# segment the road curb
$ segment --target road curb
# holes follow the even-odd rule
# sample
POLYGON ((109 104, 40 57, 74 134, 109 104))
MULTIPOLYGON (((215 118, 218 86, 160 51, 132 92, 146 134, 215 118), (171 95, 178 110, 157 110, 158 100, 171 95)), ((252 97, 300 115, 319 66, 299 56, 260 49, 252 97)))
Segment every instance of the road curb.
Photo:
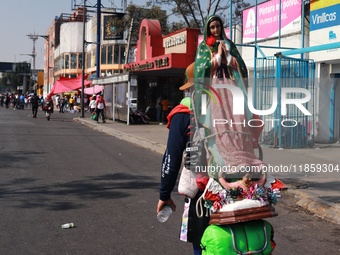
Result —
POLYGON ((333 203, 328 202, 323 200, 316 197, 312 197, 311 195, 306 192, 292 188, 287 187, 289 188, 283 193, 283 195, 287 195, 293 197, 297 206, 298 206, 312 214, 318 217, 331 222, 333 223, 340 224, 340 207, 333 203))
POLYGON ((90 127, 95 130, 102 132, 117 138, 131 143, 136 144, 144 148, 150 149, 152 151, 156 152, 160 154, 164 154, 166 147, 165 145, 140 137, 130 134, 125 133, 106 126, 105 125, 107 124, 99 124, 95 122, 89 122, 80 118, 74 118, 73 120, 82 124, 83 125, 90 127))

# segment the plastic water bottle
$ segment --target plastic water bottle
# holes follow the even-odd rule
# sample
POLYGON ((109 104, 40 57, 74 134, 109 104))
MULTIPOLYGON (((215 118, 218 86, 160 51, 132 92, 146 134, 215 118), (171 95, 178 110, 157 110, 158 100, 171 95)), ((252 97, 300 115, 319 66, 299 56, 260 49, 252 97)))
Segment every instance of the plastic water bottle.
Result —
POLYGON ((64 229, 69 228, 73 228, 74 226, 74 224, 72 223, 66 223, 67 224, 63 224, 61 227, 64 229))
POLYGON ((169 216, 171 215, 173 211, 172 212, 172 207, 168 205, 165 205, 161 211, 157 214, 157 220, 162 223, 168 220, 169 216))

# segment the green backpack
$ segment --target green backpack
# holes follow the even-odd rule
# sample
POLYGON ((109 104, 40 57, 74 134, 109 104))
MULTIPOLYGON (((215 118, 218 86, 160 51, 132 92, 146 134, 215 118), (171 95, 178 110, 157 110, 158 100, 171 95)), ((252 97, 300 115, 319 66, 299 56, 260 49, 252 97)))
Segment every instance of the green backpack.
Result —
POLYGON ((203 250, 202 255, 238 255, 253 254, 270 255, 275 247, 275 243, 273 240, 274 232, 271 224, 264 220, 255 220, 246 222, 228 225, 209 225, 205 231, 201 240, 201 246, 203 250))

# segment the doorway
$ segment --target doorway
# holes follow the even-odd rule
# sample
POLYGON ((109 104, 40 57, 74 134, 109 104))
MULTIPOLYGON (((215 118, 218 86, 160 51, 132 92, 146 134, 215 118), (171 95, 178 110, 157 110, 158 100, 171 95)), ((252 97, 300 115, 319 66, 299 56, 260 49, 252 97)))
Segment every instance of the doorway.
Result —
POLYGON ((335 76, 334 74, 334 80, 332 92, 332 100, 334 105, 333 116, 331 116, 331 119, 333 119, 333 124, 331 127, 333 126, 334 127, 333 132, 333 141, 330 142, 335 142, 340 141, 340 74, 336 74, 335 76))

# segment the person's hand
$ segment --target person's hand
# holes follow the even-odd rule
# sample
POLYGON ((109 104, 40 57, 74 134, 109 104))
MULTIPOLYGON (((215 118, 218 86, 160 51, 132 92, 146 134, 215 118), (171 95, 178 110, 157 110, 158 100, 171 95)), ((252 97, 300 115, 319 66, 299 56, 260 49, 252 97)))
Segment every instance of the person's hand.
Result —
POLYGON ((225 42, 224 41, 220 41, 218 48, 218 54, 221 56, 223 56, 224 53, 225 57, 226 58, 227 58, 228 54, 228 53, 225 42))
POLYGON ((162 210, 165 205, 169 205, 171 206, 173 211, 176 211, 176 206, 172 199, 171 198, 165 201, 159 200, 157 207, 157 213, 158 213, 162 210))

